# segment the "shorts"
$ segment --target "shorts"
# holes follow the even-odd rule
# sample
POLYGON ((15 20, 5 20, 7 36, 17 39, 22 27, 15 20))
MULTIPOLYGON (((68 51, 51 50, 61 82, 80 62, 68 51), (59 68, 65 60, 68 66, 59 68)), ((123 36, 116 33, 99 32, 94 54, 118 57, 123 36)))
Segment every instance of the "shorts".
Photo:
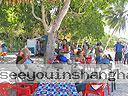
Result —
POLYGON ((122 59, 122 52, 116 52, 115 57, 115 61, 121 61, 122 59))

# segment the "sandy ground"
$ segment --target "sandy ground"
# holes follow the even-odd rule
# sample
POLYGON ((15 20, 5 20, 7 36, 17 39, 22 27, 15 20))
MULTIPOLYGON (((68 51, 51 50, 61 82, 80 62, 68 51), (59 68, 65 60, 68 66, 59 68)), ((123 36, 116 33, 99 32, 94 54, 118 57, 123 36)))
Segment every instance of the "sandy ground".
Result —
MULTIPOLYGON (((117 80, 117 90, 112 93, 112 96, 128 96, 128 79, 125 78, 125 81, 122 77, 122 79, 117 80)), ((122 66, 120 70, 121 72, 128 73, 128 65, 123 65, 122 63, 122 66)))

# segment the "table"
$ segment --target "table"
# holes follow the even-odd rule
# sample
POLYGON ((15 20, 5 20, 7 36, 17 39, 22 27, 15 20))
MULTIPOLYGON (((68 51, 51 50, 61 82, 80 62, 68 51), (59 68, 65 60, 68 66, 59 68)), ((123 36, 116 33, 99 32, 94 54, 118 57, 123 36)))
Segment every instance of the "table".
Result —
POLYGON ((34 96, 80 96, 77 91, 76 88, 75 84, 74 83, 66 82, 61 83, 63 82, 60 83, 56 82, 58 83, 53 82, 55 83, 40 83, 39 86, 35 92, 34 96))

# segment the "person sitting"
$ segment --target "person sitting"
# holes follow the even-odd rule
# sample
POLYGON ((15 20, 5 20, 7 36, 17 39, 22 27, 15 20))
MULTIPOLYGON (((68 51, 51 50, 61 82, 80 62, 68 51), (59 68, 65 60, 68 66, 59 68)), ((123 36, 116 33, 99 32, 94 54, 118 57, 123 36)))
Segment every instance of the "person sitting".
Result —
POLYGON ((58 61, 62 63, 67 63, 68 61, 68 60, 63 54, 63 50, 59 50, 58 53, 58 54, 55 60, 53 61, 57 61, 58 63, 58 61))
POLYGON ((33 62, 30 58, 30 53, 28 49, 29 48, 23 48, 19 53, 16 60, 16 64, 32 64, 33 62))
POLYGON ((83 55, 82 51, 79 50, 77 53, 77 58, 76 56, 75 62, 80 62, 80 64, 85 64, 85 57, 83 55))
POLYGON ((110 64, 110 58, 106 55, 105 54, 98 64, 110 64))

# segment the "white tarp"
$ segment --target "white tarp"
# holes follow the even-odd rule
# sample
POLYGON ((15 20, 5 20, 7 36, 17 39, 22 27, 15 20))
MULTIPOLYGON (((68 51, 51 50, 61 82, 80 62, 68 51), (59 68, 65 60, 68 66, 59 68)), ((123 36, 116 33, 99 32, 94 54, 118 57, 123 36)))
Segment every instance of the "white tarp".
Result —
POLYGON ((27 42, 27 47, 30 48, 34 48, 34 53, 36 53, 36 48, 37 40, 35 39, 28 39, 27 42))

